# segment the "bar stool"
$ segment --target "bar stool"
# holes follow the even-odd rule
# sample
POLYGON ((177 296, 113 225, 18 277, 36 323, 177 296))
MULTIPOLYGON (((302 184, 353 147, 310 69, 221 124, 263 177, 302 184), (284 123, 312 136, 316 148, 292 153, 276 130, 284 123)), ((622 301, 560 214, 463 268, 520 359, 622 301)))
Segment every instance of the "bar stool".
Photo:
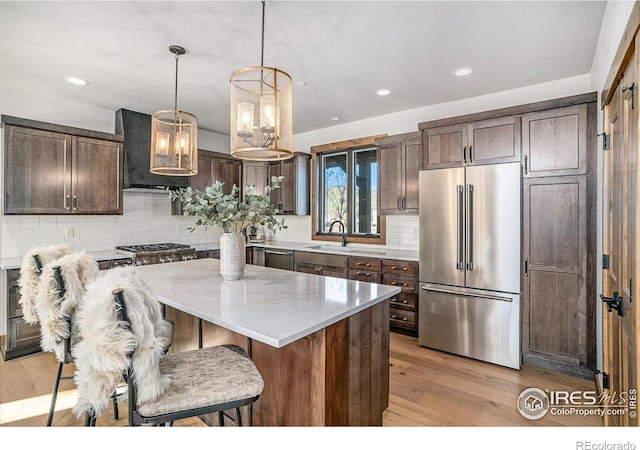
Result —
MULTIPOLYGON (((75 362, 71 350, 73 345, 78 339, 77 331, 73 319, 75 312, 84 295, 86 285, 98 275, 98 264, 93 258, 84 252, 69 254, 45 264, 42 268, 35 301, 35 309, 40 322, 41 340, 41 347, 44 352, 54 352, 58 361, 58 366, 46 425, 51 426, 55 410, 60 381, 74 379, 70 376, 62 376, 63 365, 75 362)), ((117 418, 117 405, 114 398, 114 413, 117 418)), ((33 256, 36 260, 39 255, 33 256)))
POLYGON ((241 348, 233 345, 224 345, 165 355, 161 355, 155 331, 161 315, 159 304, 137 270, 125 267, 113 269, 88 286, 85 300, 78 310, 76 318, 82 339, 75 345, 76 367, 75 379, 79 395, 74 411, 78 417, 85 417, 85 425, 95 426, 95 421, 108 404, 108 396, 123 372, 128 384, 129 425, 171 425, 175 420, 217 412, 220 416, 224 410, 234 410, 241 426, 239 408, 250 405, 258 399, 264 388, 264 382, 253 362, 241 348))

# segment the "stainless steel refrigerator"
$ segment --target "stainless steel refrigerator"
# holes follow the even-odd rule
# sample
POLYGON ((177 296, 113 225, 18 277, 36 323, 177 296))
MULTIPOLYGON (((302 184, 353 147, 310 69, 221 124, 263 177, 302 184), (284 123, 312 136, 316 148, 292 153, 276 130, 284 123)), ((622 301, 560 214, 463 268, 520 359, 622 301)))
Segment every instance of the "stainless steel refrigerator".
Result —
POLYGON ((521 165, 517 163, 428 170, 419 172, 420 255, 419 338, 420 345, 517 369, 520 369, 520 308, 521 214, 521 165))

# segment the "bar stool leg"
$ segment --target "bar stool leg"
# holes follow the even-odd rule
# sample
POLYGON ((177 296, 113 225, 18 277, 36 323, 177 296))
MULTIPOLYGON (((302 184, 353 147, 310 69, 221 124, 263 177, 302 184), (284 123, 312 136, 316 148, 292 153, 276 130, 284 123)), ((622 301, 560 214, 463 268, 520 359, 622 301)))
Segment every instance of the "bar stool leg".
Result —
POLYGON ((55 407, 61 376, 64 363, 59 361, 56 377, 53 391, 52 396, 50 408, 47 420, 46 426, 51 426, 55 409, 55 407))

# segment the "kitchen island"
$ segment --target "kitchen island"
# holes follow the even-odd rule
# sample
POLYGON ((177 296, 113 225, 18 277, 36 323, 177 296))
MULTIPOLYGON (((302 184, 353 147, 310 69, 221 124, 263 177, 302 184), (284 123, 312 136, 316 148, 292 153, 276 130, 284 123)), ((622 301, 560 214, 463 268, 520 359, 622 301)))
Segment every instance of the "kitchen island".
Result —
POLYGON ((381 425, 383 412, 388 404, 389 380, 389 298, 401 291, 396 287, 247 265, 245 277, 238 281, 225 281, 219 274, 219 261, 214 258, 139 267, 140 272, 165 308, 165 315, 176 322, 176 332, 171 351, 183 351, 195 348, 229 343, 241 346, 248 352, 264 378, 265 388, 262 395, 247 414, 253 425, 290 426, 327 425, 381 425))

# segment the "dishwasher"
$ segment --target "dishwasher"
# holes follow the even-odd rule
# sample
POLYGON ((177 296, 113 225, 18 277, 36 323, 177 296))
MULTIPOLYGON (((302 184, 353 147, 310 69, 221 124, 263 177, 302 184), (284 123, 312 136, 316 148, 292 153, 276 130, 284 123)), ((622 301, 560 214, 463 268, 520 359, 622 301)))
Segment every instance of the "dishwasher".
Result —
POLYGON ((269 267, 293 271, 294 263, 292 250, 278 249, 274 249, 264 248, 265 262, 265 267, 269 267))

